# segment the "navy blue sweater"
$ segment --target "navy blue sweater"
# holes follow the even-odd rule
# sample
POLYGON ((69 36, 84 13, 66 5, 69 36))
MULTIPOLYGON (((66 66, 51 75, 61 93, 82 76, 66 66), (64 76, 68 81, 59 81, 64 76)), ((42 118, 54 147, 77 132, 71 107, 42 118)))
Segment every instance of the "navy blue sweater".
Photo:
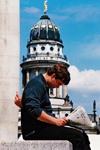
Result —
POLYGON ((36 133, 45 128, 48 126, 49 126, 49 124, 42 122, 36 119, 41 115, 42 111, 42 110, 46 112, 48 114, 52 116, 53 116, 52 111, 52 109, 48 94, 47 84, 45 79, 42 74, 41 74, 36 77, 30 80, 26 86, 25 87, 22 98, 21 105, 21 120, 22 134, 24 139, 28 136, 34 133, 36 133))

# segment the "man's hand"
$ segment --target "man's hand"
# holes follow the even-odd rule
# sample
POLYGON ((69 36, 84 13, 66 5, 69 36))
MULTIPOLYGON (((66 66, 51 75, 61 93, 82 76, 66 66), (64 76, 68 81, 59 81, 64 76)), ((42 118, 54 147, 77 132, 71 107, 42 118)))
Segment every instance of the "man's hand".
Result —
POLYGON ((43 122, 44 122, 58 126, 64 126, 68 121, 68 119, 64 118, 56 118, 51 116, 46 113, 47 112, 42 111, 41 115, 37 118, 39 120, 43 122))
POLYGON ((68 119, 66 118, 57 118, 56 122, 56 126, 64 126, 68 121, 68 119))
POLYGON ((18 92, 16 92, 15 100, 14 101, 15 105, 17 105, 20 109, 21 107, 21 102, 22 96, 20 97, 18 92))

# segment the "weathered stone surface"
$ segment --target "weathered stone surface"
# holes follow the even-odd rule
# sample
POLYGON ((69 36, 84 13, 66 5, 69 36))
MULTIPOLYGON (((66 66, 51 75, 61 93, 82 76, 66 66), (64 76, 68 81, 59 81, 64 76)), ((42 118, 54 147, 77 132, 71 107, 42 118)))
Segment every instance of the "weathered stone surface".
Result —
POLYGON ((14 104, 14 100, 16 92, 17 91, 19 91, 19 61, 20 45, 20 41, 19 30, 20 32, 19 23, 19 0, 0 0, 0 142, 3 141, 8 142, 12 142, 17 140, 18 124, 18 109, 14 104))
POLYGON ((0 150, 72 150, 72 144, 70 142, 63 140, 65 141, 45 141, 43 140, 39 141, 35 140, 37 141, 22 141, 16 142, 6 143, 2 142, 0 145, 0 150))

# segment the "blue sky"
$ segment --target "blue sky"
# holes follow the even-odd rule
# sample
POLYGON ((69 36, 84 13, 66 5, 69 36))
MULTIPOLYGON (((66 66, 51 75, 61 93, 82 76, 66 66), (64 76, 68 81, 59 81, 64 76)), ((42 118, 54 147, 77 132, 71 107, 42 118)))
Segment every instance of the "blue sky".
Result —
MULTIPOLYGON (((93 101, 96 100, 97 105, 96 103, 97 114, 100 115, 100 1, 98 0, 65 0, 61 1, 57 0, 48 0, 47 4, 48 6, 47 14, 50 18, 57 26, 60 30, 60 35, 63 41, 64 48, 63 50, 63 54, 66 55, 69 61, 70 65, 69 70, 71 74, 71 81, 69 85, 68 86, 68 95, 70 96, 70 100, 72 100, 74 104, 74 108, 75 108, 79 105, 81 105, 86 109, 87 113, 92 113, 93 107, 93 101)), ((26 50, 27 41, 29 38, 30 31, 32 26, 37 22, 39 21, 44 12, 44 0, 20 0, 20 64, 22 61, 22 56, 25 55, 26 57, 27 48, 26 50)), ((20 77, 20 95, 21 93, 21 84, 22 80, 21 79, 21 74, 20 77)))

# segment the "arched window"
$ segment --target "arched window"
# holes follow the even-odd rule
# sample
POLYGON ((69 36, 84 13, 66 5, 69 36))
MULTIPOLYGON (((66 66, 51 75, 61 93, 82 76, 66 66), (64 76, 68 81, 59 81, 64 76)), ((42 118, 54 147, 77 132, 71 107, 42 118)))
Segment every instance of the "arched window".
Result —
POLYGON ((60 52, 60 48, 58 48, 58 52, 60 52))
POLYGON ((36 51, 36 47, 34 47, 33 50, 36 51))
POLYGON ((49 24, 48 29, 48 38, 52 40, 54 39, 54 30, 51 24, 50 26, 49 24))
POLYGON ((44 25, 42 25, 40 29, 40 39, 46 39, 46 26, 44 25))

